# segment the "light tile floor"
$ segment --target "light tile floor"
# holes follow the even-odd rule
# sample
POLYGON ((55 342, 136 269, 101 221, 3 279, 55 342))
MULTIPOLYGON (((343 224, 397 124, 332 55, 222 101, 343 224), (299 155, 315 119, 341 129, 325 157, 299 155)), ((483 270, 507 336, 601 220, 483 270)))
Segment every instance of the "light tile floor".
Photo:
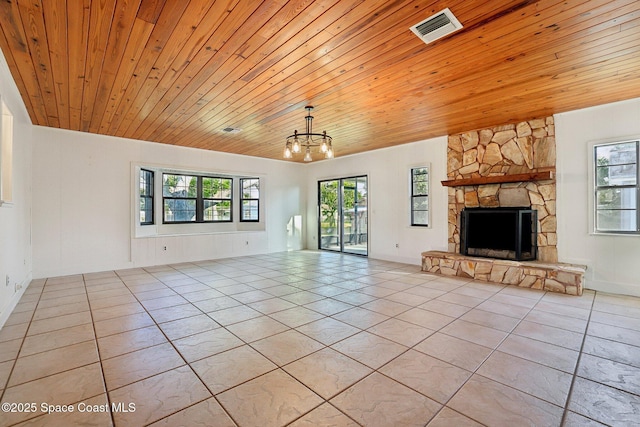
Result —
POLYGON ((576 297, 431 275, 414 266, 324 252, 301 251, 34 280, 0 332, 0 387, 2 406, 0 426, 18 425, 215 426, 357 426, 545 426, 638 425, 640 421, 640 299, 592 292, 576 297))

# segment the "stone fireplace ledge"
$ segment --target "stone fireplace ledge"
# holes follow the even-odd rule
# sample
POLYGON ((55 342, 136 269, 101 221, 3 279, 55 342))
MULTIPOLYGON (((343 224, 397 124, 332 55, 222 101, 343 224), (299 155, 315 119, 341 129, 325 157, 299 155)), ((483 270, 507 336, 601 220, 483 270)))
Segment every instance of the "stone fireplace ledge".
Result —
POLYGON ((449 276, 465 277, 490 282, 568 294, 573 295, 582 295, 586 266, 562 263, 550 263, 535 261, 516 261, 466 256, 455 253, 439 251, 428 251, 422 253, 422 271, 449 276))

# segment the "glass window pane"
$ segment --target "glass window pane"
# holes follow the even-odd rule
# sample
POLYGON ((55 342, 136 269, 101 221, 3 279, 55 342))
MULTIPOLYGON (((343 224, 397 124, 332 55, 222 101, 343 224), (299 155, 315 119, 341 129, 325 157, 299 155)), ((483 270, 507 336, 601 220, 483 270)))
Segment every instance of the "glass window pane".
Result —
POLYGON ((427 195, 428 191, 428 183, 426 182, 415 182, 413 185, 413 195, 427 195))
POLYGON ((608 166, 603 166, 605 167, 596 167, 596 186, 607 186, 609 181, 609 170, 608 166))
POLYGON ((153 172, 146 170, 140 170, 140 196, 152 196, 153 176, 153 172))
POLYGON ((596 146, 596 157, 598 166, 602 166, 603 164, 610 165, 618 165, 635 163, 637 158, 636 152, 637 146, 635 141, 630 142, 596 146))
POLYGON ((188 197, 193 197, 193 198, 197 197, 197 189, 198 177, 194 176, 187 176, 186 178, 188 179, 189 183, 188 187, 187 192, 188 197))
POLYGON ((140 197, 140 224, 153 224, 153 199, 150 197, 140 197))
POLYGON ((196 222, 196 200, 188 199, 180 200, 182 199, 164 199, 164 222, 196 222))
POLYGON ((415 210, 428 210, 428 197, 414 197, 413 200, 412 209, 415 210))
POLYGON ((256 199, 259 198, 259 179, 242 179, 242 198, 252 198, 256 199))
POLYGON ((184 175, 163 174, 163 196, 168 197, 196 197, 197 185, 197 177, 184 175))
POLYGON ((598 209, 636 209, 637 203, 636 196, 637 192, 635 188, 608 188, 606 189, 597 190, 596 195, 598 209))
POLYGON ((426 167, 422 167, 420 168, 416 168, 412 169, 412 173, 415 175, 425 175, 428 173, 426 167))
POLYGON ((426 211, 414 211, 413 214, 413 225, 428 225, 428 212, 426 211))
POLYGON ((230 179, 219 178, 215 178, 213 184, 213 198, 219 198, 230 199, 231 197, 232 180, 230 179))
POLYGON ((254 200, 245 200, 242 204, 242 220, 248 221, 251 220, 258 220, 259 216, 258 215, 258 201, 254 200))
POLYGON ((606 185, 614 186, 619 185, 636 185, 637 179, 637 142, 633 142, 603 145, 595 147, 596 165, 596 184, 601 186, 606 185))
POLYGON ((204 200, 204 212, 203 221, 231 221, 231 202, 226 200, 222 201, 216 200, 204 200))
POLYGON ((202 197, 207 198, 213 198, 215 193, 215 184, 214 186, 215 179, 213 178, 207 177, 203 177, 202 180, 203 181, 202 186, 202 193, 203 191, 202 197))
POLYGON ((623 231, 632 232, 637 231, 637 210, 598 210, 596 214, 596 226, 599 231, 623 231))
POLYGON ((173 175, 163 174, 163 196, 166 196, 171 197, 173 193, 177 186, 179 179, 176 175, 173 175))
POLYGON ((636 185, 637 169, 637 164, 629 164, 627 165, 610 166, 608 169, 608 185, 612 186, 615 185, 636 185))

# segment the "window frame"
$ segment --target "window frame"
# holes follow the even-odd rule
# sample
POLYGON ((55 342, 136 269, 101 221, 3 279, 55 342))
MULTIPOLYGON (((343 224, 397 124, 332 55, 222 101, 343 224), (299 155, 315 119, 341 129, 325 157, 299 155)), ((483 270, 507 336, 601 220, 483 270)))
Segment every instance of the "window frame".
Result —
POLYGON ((413 227, 430 227, 430 168, 428 164, 423 166, 419 166, 411 167, 410 172, 410 225, 413 227), (424 181, 426 183, 426 194, 424 193, 416 194, 414 190, 417 182, 424 182, 415 180, 416 175, 415 171, 423 169, 427 172, 418 175, 427 177, 424 181), (415 209, 415 199, 426 197, 427 205, 426 209, 415 209), (416 222, 416 212, 426 212, 426 224, 416 222))
POLYGON ((250 178, 240 178, 239 181, 240 199, 239 197, 240 213, 240 222, 260 222, 260 178, 254 177, 250 178), (245 197, 244 189, 244 185, 245 181, 257 181, 257 185, 258 197, 245 197), (249 219, 245 218, 244 202, 256 202, 256 218, 251 218, 249 219))
POLYGON ((170 171, 164 170, 162 174, 162 223, 167 225, 174 224, 218 223, 233 223, 233 178, 229 177, 209 175, 204 175, 186 172, 170 171), (165 196, 165 176, 168 175, 196 179, 196 188, 195 197, 191 196, 185 197, 165 196), (167 220, 165 213, 166 200, 174 200, 195 201, 195 220, 167 220), (203 182, 204 178, 229 181, 230 185, 229 192, 229 197, 204 197, 203 182), (229 202, 229 219, 217 219, 209 220, 205 219, 205 201, 229 202))
MULTIPOLYGON (((201 204, 197 204, 197 209, 202 214, 202 223, 220 223, 233 222, 233 178, 216 176, 202 175, 204 176, 200 176, 198 189, 199 200, 201 204), (229 219, 215 220, 206 220, 205 217, 206 210, 204 201, 229 202, 229 219), (229 181, 229 197, 204 197, 204 179, 210 179, 224 181, 229 181)), ((215 205, 211 207, 215 209, 215 205)))
MULTIPOLYGON (((640 139, 630 139, 626 140, 600 143, 593 144, 591 151, 591 155, 593 179, 592 194, 593 200, 592 204, 593 220, 592 225, 594 234, 613 235, 640 235, 640 139), (636 169, 635 184, 607 185, 602 185, 598 184, 598 169, 605 166, 598 165, 598 148, 609 146, 621 145, 630 143, 635 143, 635 161, 636 169), (636 230, 622 230, 600 229, 598 223, 598 215, 599 211, 613 209, 598 209, 598 196, 600 191, 613 189, 631 189, 635 191, 635 208, 621 208, 612 210, 635 210, 636 230)), ((611 167, 611 165, 606 165, 606 167, 611 167)))
POLYGON ((0 96, 0 207, 4 206, 9 207, 13 205, 13 147, 14 139, 13 122, 14 118, 12 113, 7 104, 5 103, 4 98, 0 96))
POLYGON ((139 211, 140 215, 139 220, 139 225, 143 226, 155 224, 155 203, 154 192, 155 176, 155 172, 151 170, 143 168, 140 168, 139 183, 140 181, 139 198, 139 211), (143 198, 145 201, 145 206, 150 205, 151 208, 150 219, 146 220, 147 215, 145 213, 145 221, 142 221, 142 202, 143 198), (150 193, 147 195, 143 195, 142 192, 143 188, 142 183, 142 174, 148 175, 150 179, 147 179, 145 189, 150 193))

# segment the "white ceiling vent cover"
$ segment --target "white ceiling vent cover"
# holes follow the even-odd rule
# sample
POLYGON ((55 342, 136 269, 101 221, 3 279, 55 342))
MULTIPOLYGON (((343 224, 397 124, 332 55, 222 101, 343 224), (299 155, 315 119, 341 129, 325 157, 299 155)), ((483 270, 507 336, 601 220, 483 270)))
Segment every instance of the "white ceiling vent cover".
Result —
POLYGON ((238 133, 242 131, 242 129, 230 127, 227 127, 221 130, 226 133, 229 133, 233 134, 238 133))
POLYGON ((428 44, 445 36, 463 28, 462 24, 458 20, 448 8, 447 8, 439 12, 415 25, 410 28, 417 36, 427 44, 428 44))

